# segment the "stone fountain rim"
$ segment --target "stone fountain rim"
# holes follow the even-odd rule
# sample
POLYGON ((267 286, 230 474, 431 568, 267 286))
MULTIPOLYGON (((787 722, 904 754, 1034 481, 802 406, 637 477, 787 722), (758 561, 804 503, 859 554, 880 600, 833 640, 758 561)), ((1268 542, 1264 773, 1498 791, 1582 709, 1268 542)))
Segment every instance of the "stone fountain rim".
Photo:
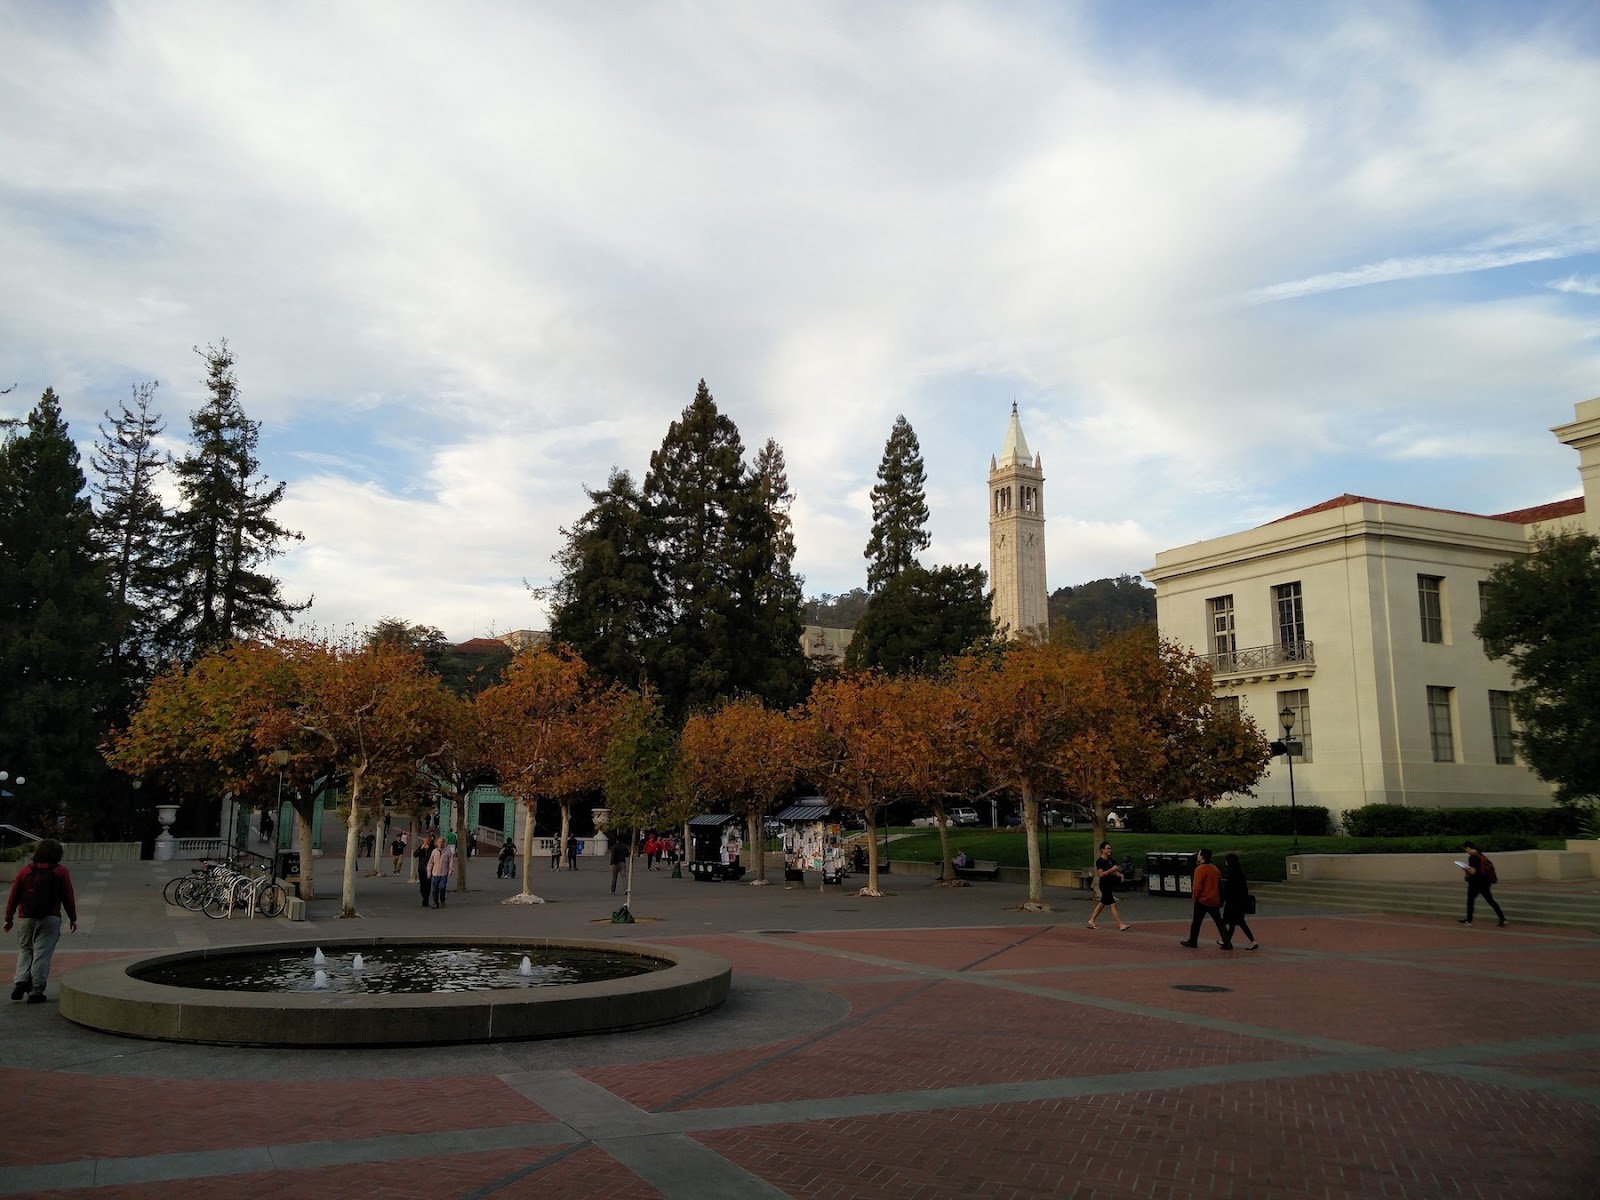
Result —
POLYGON ((414 935, 283 941, 170 952, 96 964, 73 971, 61 980, 60 1010, 70 1021, 105 1032, 148 1039, 223 1045, 294 1047, 421 1045, 554 1038, 649 1027, 701 1015, 724 1002, 731 984, 731 965, 719 956, 682 947, 610 940, 501 936, 428 936, 414 935), (164 963, 273 951, 315 950, 343 954, 417 945, 463 948, 478 947, 567 948, 636 955, 669 963, 667 967, 627 978, 525 989, 360 995, 319 992, 279 993, 193 989, 135 979, 129 971, 164 963))

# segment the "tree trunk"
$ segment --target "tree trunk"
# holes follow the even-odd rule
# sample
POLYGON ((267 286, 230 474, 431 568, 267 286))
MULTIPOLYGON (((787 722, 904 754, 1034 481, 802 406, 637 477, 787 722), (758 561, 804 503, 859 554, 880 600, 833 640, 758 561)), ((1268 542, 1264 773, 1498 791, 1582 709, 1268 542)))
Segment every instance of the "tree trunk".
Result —
POLYGON ((469 832, 468 827, 468 791, 458 790, 452 802, 458 808, 454 815, 457 829, 457 851, 455 892, 463 892, 467 891, 467 853, 469 832))
POLYGON ((414 812, 408 820, 406 855, 409 865, 408 883, 416 886, 419 882, 417 875, 417 861, 414 853, 420 834, 414 812))
POLYGON ((944 880, 953 882, 957 878, 954 869, 953 858, 944 804, 942 798, 935 798, 935 813, 941 848, 941 857, 942 863, 941 876, 944 880))
POLYGON ((535 806, 534 802, 524 802, 525 814, 522 850, 522 883, 520 894, 526 896, 531 894, 531 859, 535 806))
POLYGON ((564 799, 560 803, 560 835, 558 843, 558 868, 565 869, 575 863, 575 856, 569 860, 568 853, 568 844, 570 836, 571 814, 569 801, 564 799))
POLYGON ((875 806, 867 805, 864 810, 866 821, 866 831, 868 838, 869 877, 867 886, 860 894, 876 897, 881 896, 878 883, 878 865, 879 861, 876 838, 875 806))
POLYGON ((764 808, 758 804, 754 804, 747 812, 747 822, 749 838, 753 849, 756 878, 753 883, 766 884, 764 838, 764 808))
POLYGON ((1039 843, 1039 825, 1040 805, 1031 780, 1023 779, 1021 783, 1029 872, 1029 896, 1025 907, 1030 910, 1046 910, 1042 893, 1042 872, 1039 843))
POLYGON ((361 783, 365 768, 358 768, 352 775, 350 786, 350 806, 347 820, 346 847, 342 884, 341 916, 348 918, 356 916, 355 897, 356 890, 355 882, 359 850, 359 835, 361 816, 361 783))
POLYGON ((313 834, 311 822, 311 813, 314 809, 314 803, 304 812, 297 803, 290 806, 295 815, 296 826, 300 848, 300 875, 299 894, 302 899, 308 901, 314 899, 312 868, 313 834))

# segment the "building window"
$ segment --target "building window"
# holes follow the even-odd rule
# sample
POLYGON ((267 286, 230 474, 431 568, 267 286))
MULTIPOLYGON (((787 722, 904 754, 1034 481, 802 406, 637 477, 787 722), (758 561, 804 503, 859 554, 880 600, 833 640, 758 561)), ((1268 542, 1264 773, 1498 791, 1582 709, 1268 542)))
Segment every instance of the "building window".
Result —
POLYGON ((1232 669, 1231 657, 1236 649, 1233 596, 1229 595, 1209 599, 1207 603, 1210 620, 1211 654, 1218 656, 1216 669, 1225 671, 1232 669))
POLYGON ((1417 579, 1421 624, 1422 642, 1440 644, 1445 642, 1443 607, 1443 577, 1418 575, 1417 579))
POLYGON ((1213 696, 1213 705, 1216 712, 1221 713, 1225 712, 1237 715, 1241 710, 1240 697, 1236 695, 1213 696))
MULTIPOLYGON (((1295 723, 1286 738, 1296 745, 1297 752, 1292 756, 1302 762, 1311 762, 1311 737, 1309 695, 1306 689, 1277 692, 1277 714, 1287 708, 1295 713, 1295 723)), ((1278 726, 1279 734, 1283 733, 1279 717, 1275 714, 1274 721, 1278 726)))
POLYGON ((1305 632, 1302 602, 1301 585, 1298 581, 1274 586, 1273 593, 1277 616, 1279 645, 1297 655, 1301 645, 1305 640, 1305 632))
POLYGON ((1488 695, 1494 758, 1496 764, 1513 764, 1515 760, 1511 702, 1511 692, 1490 690, 1488 695))
POLYGON ((1428 716, 1433 760, 1437 762, 1455 762, 1453 727, 1453 688, 1429 685, 1427 689, 1428 716))
POLYGON ((1486 610, 1488 584, 1488 580, 1481 580, 1477 582, 1478 604, 1478 613, 1480 621, 1484 617, 1486 610))

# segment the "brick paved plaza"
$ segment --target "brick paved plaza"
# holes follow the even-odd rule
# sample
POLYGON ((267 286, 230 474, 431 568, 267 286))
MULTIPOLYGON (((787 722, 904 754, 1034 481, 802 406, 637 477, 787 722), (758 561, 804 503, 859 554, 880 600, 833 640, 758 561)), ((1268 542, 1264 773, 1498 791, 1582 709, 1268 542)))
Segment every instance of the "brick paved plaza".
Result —
MULTIPOLYGON (((888 898, 696 882, 640 873, 633 927, 612 927, 603 868, 533 875, 543 907, 497 904, 512 888, 478 860, 470 891, 439 912, 422 910, 403 879, 362 879, 362 920, 337 921, 334 901, 317 901, 306 924, 219 922, 164 906, 158 888, 181 864, 79 864, 82 929, 63 938, 54 977, 106 957, 254 940, 426 932, 608 937, 702 947, 734 963, 734 991, 723 1011, 682 1025, 573 1041, 380 1050, 293 1051, 184 1046, 115 1038, 70 1025, 52 1004, 8 1007, 1 1037, 6 1118, 0 1195, 210 1197, 882 1197, 1537 1197, 1548 1200, 1600 1194, 1600 938, 1586 932, 1307 912, 1263 912, 1258 953, 1180 949, 1189 914, 1180 901, 1134 896, 1122 909, 1134 930, 1084 929, 1088 909, 1078 893, 1052 892, 1053 914, 1018 914, 1021 889, 998 883, 951 890, 891 877, 888 898)), ((322 861, 318 877, 331 889, 340 864, 322 861)))

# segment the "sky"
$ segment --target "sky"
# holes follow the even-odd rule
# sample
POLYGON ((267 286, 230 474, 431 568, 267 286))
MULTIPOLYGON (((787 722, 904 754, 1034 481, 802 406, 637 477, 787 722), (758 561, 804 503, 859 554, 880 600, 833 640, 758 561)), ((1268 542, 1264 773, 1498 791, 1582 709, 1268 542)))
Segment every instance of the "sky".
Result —
POLYGON ((1030 447, 1042 454, 1050 589, 1147 568, 1160 550, 1249 527, 1344 493, 1494 513, 1577 494, 1576 457, 1548 433, 1600 389, 1600 10, 1591 0, 1544 3, 783 3, 493 3, 0 0, 0 388, 0 416, 22 415, 53 386, 87 460, 98 422, 142 381, 157 380, 167 448, 181 454, 204 374, 194 349, 227 338, 267 476, 288 484, 278 517, 305 538, 274 564, 289 599, 315 598, 303 622, 337 633, 397 615, 462 639, 546 626, 540 599, 563 535, 615 467, 638 477, 702 377, 753 453, 771 436, 787 455, 799 569, 811 596, 864 586, 871 485, 895 416, 904 413, 921 440, 931 515, 925 564, 987 563, 987 470, 1016 403, 1030 447))

